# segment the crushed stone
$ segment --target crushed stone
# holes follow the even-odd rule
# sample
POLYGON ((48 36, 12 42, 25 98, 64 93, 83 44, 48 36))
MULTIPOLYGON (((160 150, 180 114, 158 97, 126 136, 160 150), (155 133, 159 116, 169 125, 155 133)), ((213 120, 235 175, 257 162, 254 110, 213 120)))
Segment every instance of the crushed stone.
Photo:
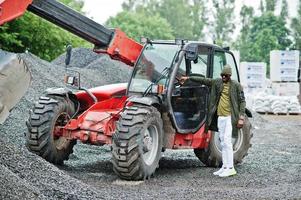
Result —
MULTIPOLYGON (((51 63, 43 60, 30 53, 19 54, 29 68, 32 74, 32 83, 26 94, 12 111, 9 117, 6 121, 0 128, 0 199, 36 199, 102 199, 105 195, 100 193, 96 189, 84 183, 69 176, 68 174, 42 159, 38 156, 31 153, 25 148, 25 139, 24 135, 27 130, 25 122, 29 115, 29 111, 37 99, 43 95, 45 90, 52 87, 65 87, 63 80, 65 72, 64 54, 51 63)), ((132 69, 128 66, 118 61, 110 60, 107 55, 99 55, 88 49, 83 49, 79 48, 73 50, 73 56, 71 62, 72 66, 69 67, 81 73, 81 85, 87 88, 90 88, 108 84, 127 82, 130 76, 132 69), (109 74, 114 74, 113 78, 109 74), (100 63, 105 61, 107 63, 100 63)), ((110 194, 105 199, 110 198, 110 194)))

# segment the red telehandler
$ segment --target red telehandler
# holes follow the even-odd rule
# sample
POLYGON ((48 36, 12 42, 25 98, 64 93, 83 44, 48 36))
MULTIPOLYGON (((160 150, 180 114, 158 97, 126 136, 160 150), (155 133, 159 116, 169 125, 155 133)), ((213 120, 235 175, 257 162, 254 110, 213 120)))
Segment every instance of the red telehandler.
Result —
MULTIPOLYGON (((237 65, 233 55, 229 50, 218 46, 204 43, 183 40, 167 41, 145 39, 143 46, 128 38, 123 32, 106 28, 54 0, 29 0, 25 1, 11 0, 2 0, 0 6, 2 13, 0 23, 4 23, 24 13, 26 9, 42 17, 87 40, 95 45, 94 51, 100 53, 107 53, 112 59, 117 59, 134 67, 129 83, 114 84, 88 89, 80 87, 80 80, 78 75, 74 76, 67 75, 65 80, 69 85, 78 86, 79 92, 73 92, 67 88, 50 89, 36 102, 27 122, 28 131, 26 144, 29 150, 39 155, 48 161, 55 164, 61 164, 68 159, 77 140, 87 144, 96 145, 111 145, 113 169, 120 178, 130 180, 142 180, 151 176, 157 168, 162 152, 166 149, 194 149, 195 154, 206 166, 217 167, 221 165, 221 151, 220 142, 216 133, 212 131, 205 133, 205 125, 208 109, 208 99, 210 90, 207 86, 188 81, 183 85, 179 83, 178 78, 183 75, 191 75, 214 78, 219 77, 222 68, 226 63, 233 67, 232 79, 239 80, 237 65)), ((233 138, 234 158, 235 164, 241 163, 251 145, 251 125, 247 117, 252 117, 251 112, 246 109, 246 121, 244 126, 239 132, 238 136, 233 138)), ((67 52, 66 65, 70 59, 70 48, 67 52)))

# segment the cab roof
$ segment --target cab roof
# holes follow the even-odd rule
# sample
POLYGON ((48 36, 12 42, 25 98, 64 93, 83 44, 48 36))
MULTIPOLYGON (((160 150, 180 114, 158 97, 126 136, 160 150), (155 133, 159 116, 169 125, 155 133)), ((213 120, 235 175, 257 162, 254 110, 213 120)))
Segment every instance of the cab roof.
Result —
MULTIPOLYGON (((191 44, 197 44, 203 46, 210 47, 216 49, 225 50, 222 47, 215 44, 208 43, 199 41, 193 41, 183 40, 184 44, 184 45, 191 44)), ((151 43, 158 44, 172 44, 177 45, 176 40, 152 40, 151 43)))

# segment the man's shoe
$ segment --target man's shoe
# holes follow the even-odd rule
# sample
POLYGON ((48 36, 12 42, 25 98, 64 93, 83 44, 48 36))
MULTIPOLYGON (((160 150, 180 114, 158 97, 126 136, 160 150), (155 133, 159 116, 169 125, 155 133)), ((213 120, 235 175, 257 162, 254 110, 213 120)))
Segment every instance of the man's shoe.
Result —
POLYGON ((226 168, 222 168, 224 167, 221 168, 217 171, 212 174, 217 176, 221 174, 226 168))
POLYGON ((219 177, 226 177, 233 176, 237 174, 236 170, 233 168, 228 168, 224 170, 223 171, 220 175, 219 173, 219 177))

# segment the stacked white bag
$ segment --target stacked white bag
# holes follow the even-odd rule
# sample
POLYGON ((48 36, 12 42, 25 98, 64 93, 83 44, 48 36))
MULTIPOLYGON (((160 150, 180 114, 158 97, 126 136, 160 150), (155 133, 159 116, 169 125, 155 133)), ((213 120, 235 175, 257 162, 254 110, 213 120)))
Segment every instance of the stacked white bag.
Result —
POLYGON ((253 95, 253 99, 252 103, 253 101, 252 110, 253 110, 257 112, 270 112, 270 100, 271 98, 264 92, 259 92, 261 93, 257 93, 254 97, 253 95))
POLYGON ((281 113, 286 113, 288 112, 289 102, 287 98, 286 97, 276 96, 272 96, 271 99, 271 111, 269 112, 272 112, 276 114, 281 113))
POLYGON ((301 113, 301 106, 299 105, 299 101, 297 97, 296 96, 292 96, 289 100, 288 112, 291 113, 301 113))
POLYGON ((301 107, 296 96, 279 96, 263 94, 259 94, 255 96, 254 95, 252 109, 253 110, 257 112, 267 112, 276 114, 287 113, 301 113, 301 107))

